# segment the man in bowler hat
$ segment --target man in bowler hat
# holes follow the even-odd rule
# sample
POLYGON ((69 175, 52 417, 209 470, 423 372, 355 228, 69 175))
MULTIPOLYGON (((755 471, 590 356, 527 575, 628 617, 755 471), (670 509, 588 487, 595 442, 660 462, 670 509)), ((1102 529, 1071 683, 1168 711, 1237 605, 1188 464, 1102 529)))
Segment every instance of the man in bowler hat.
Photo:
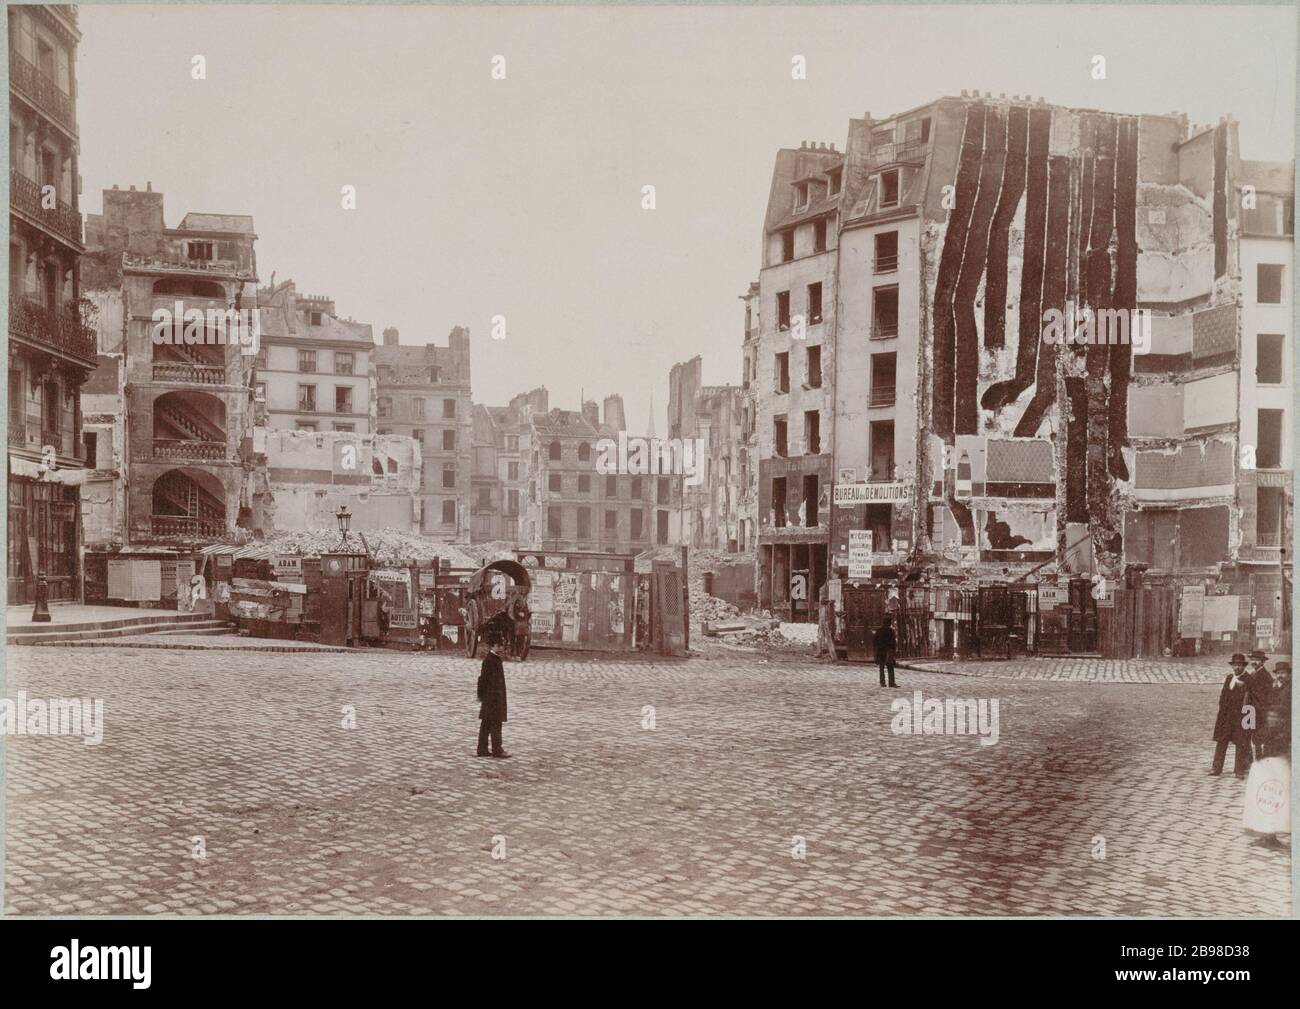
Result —
POLYGON ((1237 777, 1245 777, 1252 762, 1252 731, 1242 725, 1245 715, 1244 708, 1251 703, 1249 681, 1246 671, 1247 661, 1243 653, 1233 653, 1229 663, 1232 671, 1225 680, 1221 691, 1213 738, 1216 744, 1211 773, 1216 776, 1222 772, 1229 743, 1234 744, 1234 772, 1237 777))
POLYGON ((874 632, 873 641, 875 655, 879 670, 880 686, 896 687, 894 677, 895 669, 896 643, 896 635, 892 625, 892 618, 887 615, 883 617, 881 626, 874 632), (888 674, 888 684, 886 684, 886 670, 888 674))
POLYGON ((477 686, 477 698, 480 702, 480 716, 481 722, 478 740, 477 756, 504 759, 512 756, 502 747, 502 724, 507 721, 507 690, 501 654, 502 642, 499 634, 494 627, 485 641, 489 650, 483 660, 477 686))

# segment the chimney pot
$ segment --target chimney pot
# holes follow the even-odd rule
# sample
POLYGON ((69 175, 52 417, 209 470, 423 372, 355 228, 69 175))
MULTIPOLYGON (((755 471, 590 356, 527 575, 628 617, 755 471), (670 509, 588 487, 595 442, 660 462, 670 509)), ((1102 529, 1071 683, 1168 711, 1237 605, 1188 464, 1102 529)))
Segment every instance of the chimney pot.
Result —
POLYGON ((960 97, 964 98, 968 97, 968 92, 966 89, 962 89, 960 93, 960 97))
POLYGON ((146 192, 152 193, 152 186, 151 181, 147 181, 146 188, 146 192))

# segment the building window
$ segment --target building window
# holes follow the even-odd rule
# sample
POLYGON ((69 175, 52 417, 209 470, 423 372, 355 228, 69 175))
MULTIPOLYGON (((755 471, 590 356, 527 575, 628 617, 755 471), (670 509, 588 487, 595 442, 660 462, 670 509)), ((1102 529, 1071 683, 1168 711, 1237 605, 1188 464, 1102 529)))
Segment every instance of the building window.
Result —
POLYGON ((425 439, 425 433, 424 429, 415 429, 412 433, 415 440, 423 446, 425 439))
POLYGON ((898 287, 894 285, 886 287, 873 288, 873 313, 872 338, 877 340, 898 337, 898 287))
POLYGON ((881 209, 896 207, 899 202, 899 173, 896 169, 881 173, 881 196, 880 205, 881 209))
POLYGON ((821 349, 819 345, 807 347, 806 354, 806 363, 807 387, 812 388, 820 388, 822 384, 821 357, 821 349))
POLYGON ((794 208, 797 211, 808 208, 810 195, 810 188, 808 182, 802 182, 795 185, 794 208))
POLYGON ((266 382, 257 382, 255 385, 255 400, 259 402, 265 402, 266 398, 266 382))
POLYGON ((663 509, 656 512, 657 528, 657 543, 665 546, 668 542, 668 529, 669 513, 663 509))
POLYGON ((776 455, 782 457, 787 456, 787 420, 785 415, 778 415, 774 417, 774 450, 776 455))
POLYGON ((519 435, 505 435, 505 450, 511 452, 519 452, 519 435))
POLYGON ((879 273, 893 272, 897 270, 898 264, 898 231, 878 233, 874 237, 874 272, 879 273))
POLYGON ((579 461, 586 462, 590 460, 591 456, 591 446, 585 442, 581 442, 578 447, 578 457, 579 461))
POLYGON ((509 489, 507 492, 507 515, 516 516, 519 510, 519 493, 517 489, 509 489))
POLYGON ((389 418, 392 414, 392 402, 390 397, 378 397, 378 405, 377 410, 379 418, 389 418))
POLYGON ((443 419, 454 419, 457 415, 456 401, 453 399, 443 399, 443 419))
POLYGON ((782 252, 782 262, 789 262, 794 259, 795 241, 794 229, 788 229, 781 232, 782 252))
POLYGON ((586 539, 590 537, 591 532, 590 525, 591 511, 589 507, 583 506, 577 507, 577 537, 580 539, 586 539))
POLYGON ((353 412, 352 386, 338 386, 335 390, 335 413, 349 413, 353 412))
POLYGON ((319 311, 308 311, 308 321, 310 326, 317 327, 321 326, 323 321, 323 314, 319 311))
POLYGON ((617 475, 606 475, 605 486, 605 496, 608 498, 617 498, 618 494, 618 480, 617 475))
POLYGON ((604 526, 606 531, 615 532, 617 529, 617 511, 606 509, 604 515, 604 526))
POLYGON ((633 476, 630 481, 630 485, 631 491, 630 495, 633 500, 641 500, 643 496, 642 476, 633 476))
POLYGON ((870 423, 870 464, 869 479, 875 481, 888 481, 893 479, 894 471, 894 421, 878 421, 870 423))
POLYGON ((562 535, 562 513, 560 507, 549 507, 547 511, 547 532, 550 537, 559 539, 562 535))
POLYGON ((339 432, 353 432, 355 428, 355 425, 351 423, 335 422, 332 425, 334 431, 339 432))
POLYGON ((304 412, 315 412, 316 408, 316 385, 300 385, 298 387, 298 410, 304 412))
POLYGON ((511 461, 507 465, 507 480, 516 481, 519 479, 519 463, 511 461))
POLYGON ((778 330, 783 331, 788 330, 790 326, 790 291, 782 291, 777 293, 777 318, 778 330))
POLYGON ((772 499, 773 523, 778 529, 786 526, 786 477, 777 477, 772 480, 772 499))
POLYGON ((558 473, 550 473, 548 476, 548 491, 555 493, 562 493, 562 476, 558 473))
POLYGON ((1257 264, 1257 303, 1264 304, 1280 304, 1283 299, 1282 293, 1283 281, 1283 266, 1275 264, 1262 264, 1257 264))
POLYGON ((810 410, 805 412, 804 418, 805 422, 805 430, 806 452, 810 454, 820 454, 820 415, 818 410, 810 410))
POLYGON ((214 257, 213 243, 209 241, 189 241, 187 244, 187 259, 199 261, 211 261, 214 257))
POLYGON ((578 477, 578 492, 581 494, 585 494, 590 493, 591 478, 589 474, 580 474, 578 477))
POLYGON ((819 520, 819 482, 816 474, 808 474, 803 477, 805 527, 817 527, 819 520))
POLYGON ((316 422, 304 421, 297 421, 295 425, 295 429, 301 431, 316 432, 318 428, 316 422))
POLYGON ((456 447, 456 433, 454 429, 444 429, 442 433, 442 448, 446 451, 454 451, 456 447))
POLYGON ((638 508, 633 508, 630 512, 630 540, 637 541, 643 538, 643 510, 638 508))
POLYGON ((423 421, 426 417, 426 400, 421 397, 414 397, 412 401, 414 419, 423 421))
POLYGON ((1259 409, 1257 413, 1257 435, 1256 464, 1258 468, 1267 469, 1281 468, 1282 448, 1283 411, 1279 409, 1259 409))
POLYGON ((1256 487, 1256 545, 1263 547, 1282 547, 1281 538, 1284 526, 1283 519, 1285 504, 1285 493, 1282 487, 1256 487))
POLYGON ((315 351, 299 349, 297 353, 298 371, 303 372, 313 373, 317 371, 316 355, 315 351))
POLYGON ((871 355, 871 378, 869 406, 874 407, 894 406, 896 395, 896 353, 871 355))
POLYGON ((334 368, 336 374, 350 375, 354 374, 355 364, 355 355, 351 352, 334 352, 334 368))
POLYGON ((814 252, 820 253, 826 251, 827 247, 827 219, 821 218, 814 222, 814 252))
POLYGON ((492 505, 491 498, 491 486, 483 486, 478 489, 477 505, 480 510, 486 510, 490 509, 492 505))
POLYGON ((774 366, 775 374, 775 390, 780 393, 789 393, 789 352, 776 353, 774 366))
POLYGON ((548 458, 552 461, 557 461, 561 460, 562 454, 562 447, 560 441, 557 439, 551 442, 548 449, 548 458))
POLYGON ((931 120, 928 116, 920 120, 920 143, 927 143, 929 139, 930 133, 931 120))
POLYGON ((838 195, 841 190, 842 184, 842 168, 836 168, 827 173, 828 177, 828 195, 833 196, 838 195))
POLYGON ((1282 334, 1258 334, 1257 341, 1256 379, 1257 384, 1281 384, 1283 380, 1283 350, 1284 338, 1282 334))
POLYGON ((657 480, 657 502, 664 505, 671 503, 671 482, 669 478, 660 476, 657 480))
POLYGON ((428 370, 428 380, 430 384, 438 384, 440 377, 440 371, 438 367, 430 367, 428 370))
POLYGON ((819 282, 808 285, 807 290, 809 324, 816 324, 822 322, 822 284, 819 282))
POLYGON ((454 525, 456 521, 456 503, 454 499, 450 499, 442 501, 442 525, 454 525))
POLYGON ((445 488, 454 488, 456 485, 456 465, 452 463, 443 464, 442 475, 442 486, 445 488))

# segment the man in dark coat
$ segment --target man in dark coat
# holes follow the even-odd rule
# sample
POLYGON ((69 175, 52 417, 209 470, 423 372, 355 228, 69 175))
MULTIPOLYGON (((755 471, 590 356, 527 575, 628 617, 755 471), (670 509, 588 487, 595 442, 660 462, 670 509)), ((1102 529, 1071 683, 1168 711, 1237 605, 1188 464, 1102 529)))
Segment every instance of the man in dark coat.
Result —
POLYGON ((502 724, 507 721, 507 692, 503 665, 500 653, 501 647, 500 637, 494 629, 486 640, 488 652, 483 661, 477 685, 477 697, 480 702, 480 715, 481 723, 478 741, 477 756, 506 759, 512 756, 502 747, 502 724))
POLYGON ((1257 757, 1289 757, 1291 745, 1291 667, 1288 662, 1280 661, 1275 664, 1266 704, 1262 704, 1261 726, 1256 733, 1257 757))
POLYGON ((881 625, 874 633, 873 638, 874 650, 879 672, 880 686, 896 687, 894 673, 895 669, 896 637, 892 624, 892 617, 885 615, 881 625), (886 685, 886 669, 888 673, 888 682, 886 685))
POLYGON ((1240 653, 1234 653, 1230 660, 1231 672, 1225 680, 1221 691, 1213 738, 1216 743, 1211 774, 1218 776, 1223 770, 1228 743, 1234 744, 1234 772, 1237 777, 1245 777, 1252 762, 1252 730, 1242 725, 1246 707, 1252 704, 1248 677, 1246 673, 1246 657, 1240 653))

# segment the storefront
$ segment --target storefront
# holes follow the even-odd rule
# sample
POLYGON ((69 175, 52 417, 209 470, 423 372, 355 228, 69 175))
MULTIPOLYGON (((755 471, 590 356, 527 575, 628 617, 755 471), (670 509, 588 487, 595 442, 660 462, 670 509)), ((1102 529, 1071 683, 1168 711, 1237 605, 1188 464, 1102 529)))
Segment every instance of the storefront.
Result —
POLYGON ((62 483, 16 475, 11 471, 8 484, 7 567, 7 598, 10 605, 34 603, 38 576, 46 575, 49 601, 76 601, 80 595, 79 549, 80 510, 79 487, 62 483))

